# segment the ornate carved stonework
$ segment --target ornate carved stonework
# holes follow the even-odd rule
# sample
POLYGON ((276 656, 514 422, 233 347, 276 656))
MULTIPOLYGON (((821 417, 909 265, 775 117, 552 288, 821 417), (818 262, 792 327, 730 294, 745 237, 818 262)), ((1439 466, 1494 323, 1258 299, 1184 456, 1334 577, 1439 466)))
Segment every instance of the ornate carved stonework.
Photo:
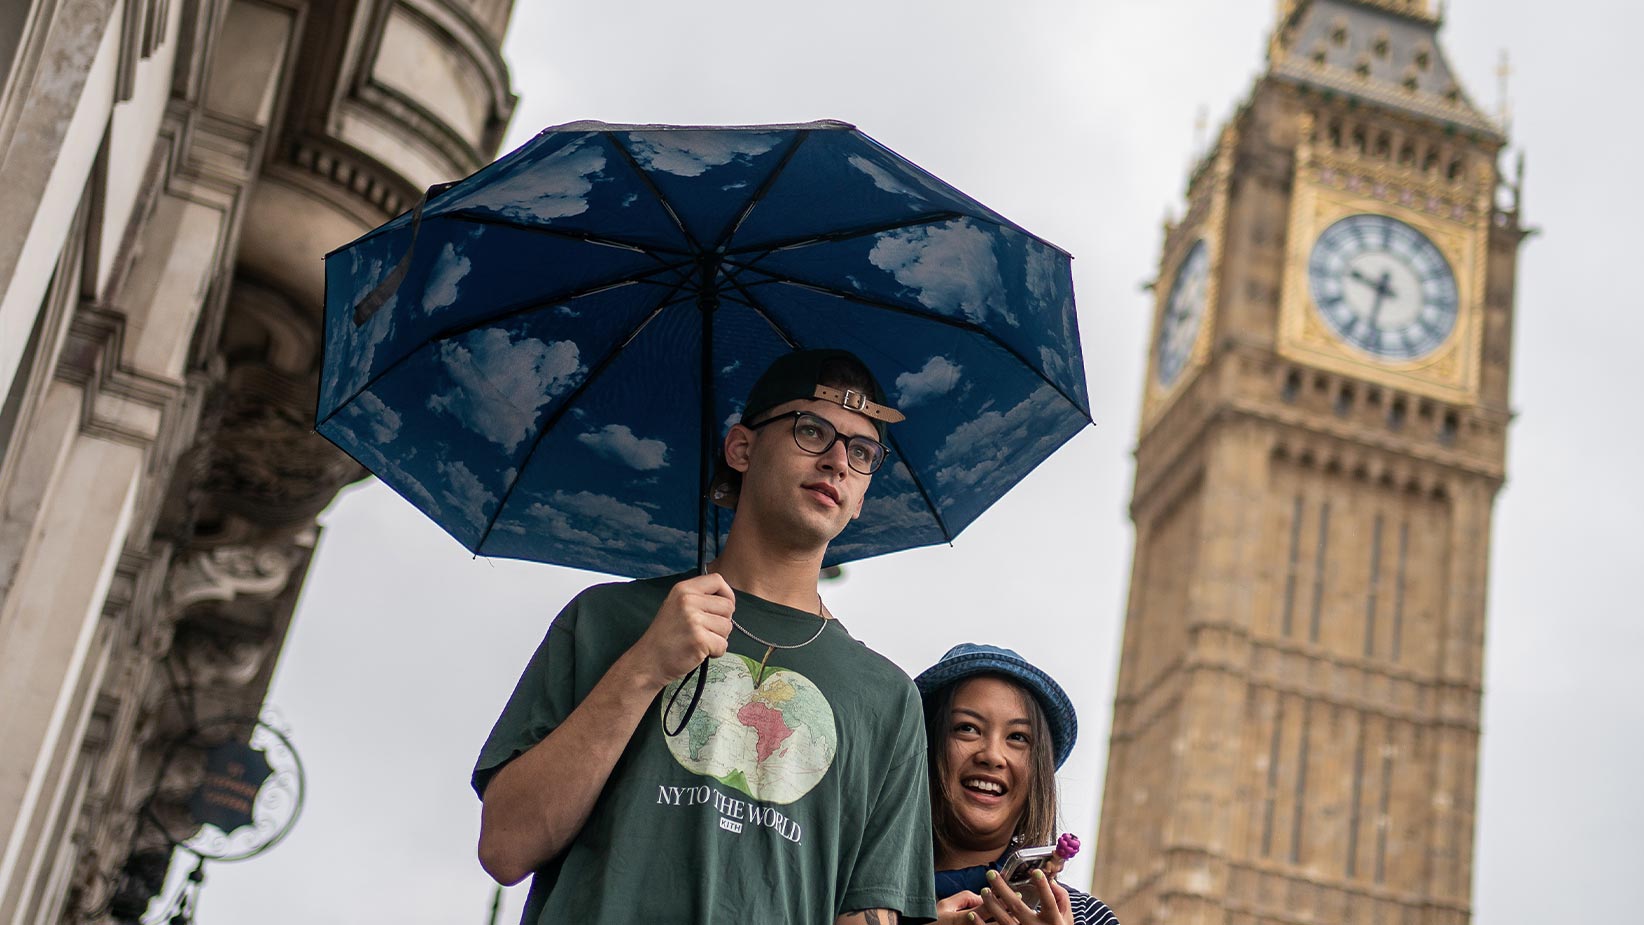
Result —
MULTIPOLYGON (((173 834, 188 826, 186 803, 201 775, 203 752, 175 746, 191 731, 226 717, 257 718, 317 539, 316 515, 364 470, 313 433, 323 254, 408 207, 427 185, 469 174, 493 155, 515 104, 499 48, 512 0, 133 0, 124 4, 66 4, 29 0, 15 70, 0 79, 0 150, 14 150, 12 131, 41 112, 61 119, 34 162, 0 163, 6 203, 44 203, 39 185, 65 162, 79 163, 86 189, 66 214, 15 215, 24 234, 59 235, 37 251, 60 254, 30 350, 20 393, 0 397, 0 505, 5 537, 23 544, 0 560, 0 646, 6 643, 8 600, 56 581, 42 599, 93 600, 86 646, 41 650, 36 663, 57 665, 65 710, 8 728, 48 731, 28 741, 0 742, 22 768, 50 766, 53 779, 34 783, 0 775, 0 859, 11 842, 16 865, 0 860, 0 921, 133 922, 164 882, 173 834), (95 479, 122 487, 109 506, 81 510, 75 490, 51 492, 68 460, 84 456, 129 464, 95 479), (30 564, 34 543, 90 523, 106 531, 83 540, 74 557, 115 564, 64 578, 30 564), (78 96, 87 81, 52 69, 92 65, 98 48, 112 49, 116 92, 129 117, 114 120, 107 101, 78 96), (69 117, 108 136, 74 137, 69 117)), ((61 636, 87 618, 78 611, 30 615, 61 636)), ((24 241, 0 229, 0 271, 7 275, 24 241)), ((0 298, 24 284, 48 291, 40 281, 0 276, 0 298)))
POLYGON ((243 365, 230 370, 203 490, 210 501, 197 515, 197 543, 241 543, 259 533, 288 531, 308 526, 342 486, 365 476, 364 470, 312 431, 313 377, 300 380, 261 365, 243 365))
POLYGON ((167 582, 169 604, 179 613, 186 612, 198 604, 209 602, 224 603, 247 597, 263 599, 272 598, 286 587, 300 558, 295 550, 278 546, 220 546, 193 551, 180 556, 174 561, 167 582))

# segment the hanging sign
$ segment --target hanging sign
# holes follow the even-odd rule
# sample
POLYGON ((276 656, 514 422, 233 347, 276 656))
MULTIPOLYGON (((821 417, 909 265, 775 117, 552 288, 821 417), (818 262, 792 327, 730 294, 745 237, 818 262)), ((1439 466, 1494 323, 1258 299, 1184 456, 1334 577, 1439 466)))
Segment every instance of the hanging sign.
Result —
POLYGON ((232 740, 215 746, 207 753, 203 779, 190 798, 189 808, 196 822, 214 826, 226 835, 253 824, 256 797, 273 771, 263 752, 247 744, 232 740))

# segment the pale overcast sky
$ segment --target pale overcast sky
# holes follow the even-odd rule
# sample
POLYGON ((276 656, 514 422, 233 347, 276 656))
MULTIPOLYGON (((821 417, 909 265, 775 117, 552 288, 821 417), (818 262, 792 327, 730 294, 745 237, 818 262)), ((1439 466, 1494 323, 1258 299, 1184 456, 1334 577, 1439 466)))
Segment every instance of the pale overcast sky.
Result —
MULTIPOLYGON (((1067 827, 1093 843, 1132 540, 1126 509, 1151 301, 1138 287, 1156 273, 1161 217, 1179 207, 1187 170, 1199 148, 1194 115, 1205 107, 1212 131, 1231 111, 1262 66, 1274 0, 707 2, 558 3, 520 0, 505 49, 521 99, 507 147, 549 124, 585 118, 615 122, 750 123, 842 118, 1073 254, 1087 370, 1096 422, 948 547, 905 553, 853 566, 825 594, 853 632, 915 674, 957 640, 1011 644, 1063 682, 1080 710, 1081 741, 1061 776, 1067 827)), ((1644 562, 1641 485, 1644 304, 1628 267, 1638 267, 1640 129, 1635 96, 1644 84, 1635 46, 1644 21, 1635 3, 1546 4, 1524 0, 1453 0, 1442 40, 1473 98, 1495 109, 1499 50, 1512 52, 1513 142, 1528 153, 1527 217, 1542 230, 1522 251, 1508 484, 1496 506, 1474 904, 1481 925, 1540 921, 1617 922, 1632 919, 1644 855, 1644 682, 1632 659, 1643 643, 1637 577, 1644 562)), ((198 920, 208 923, 484 922, 492 886, 474 859, 479 807, 466 784, 473 758, 522 666, 561 604, 596 576, 543 566, 475 560, 379 484, 346 491, 324 518, 325 532, 271 694, 271 706, 299 747, 309 772, 308 810, 288 839, 261 859, 209 866, 198 920)), ((509 892, 502 920, 517 921, 524 887, 509 892)))

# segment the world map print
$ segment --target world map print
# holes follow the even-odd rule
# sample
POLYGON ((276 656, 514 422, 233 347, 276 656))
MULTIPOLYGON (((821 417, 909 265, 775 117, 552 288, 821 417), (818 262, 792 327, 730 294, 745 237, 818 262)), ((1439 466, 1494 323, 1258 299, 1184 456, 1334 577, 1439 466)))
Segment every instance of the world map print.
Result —
MULTIPOLYGON (((788 805, 808 793, 825 775, 837 752, 837 731, 831 706, 812 681, 795 671, 768 665, 762 683, 755 687, 757 661, 732 653, 708 661, 707 678, 699 706, 680 735, 665 738, 671 753, 689 772, 714 779, 759 801, 788 805)), ((664 712, 680 682, 675 682, 663 694, 664 712)), ((689 689, 680 695, 680 704, 689 701, 689 689)))

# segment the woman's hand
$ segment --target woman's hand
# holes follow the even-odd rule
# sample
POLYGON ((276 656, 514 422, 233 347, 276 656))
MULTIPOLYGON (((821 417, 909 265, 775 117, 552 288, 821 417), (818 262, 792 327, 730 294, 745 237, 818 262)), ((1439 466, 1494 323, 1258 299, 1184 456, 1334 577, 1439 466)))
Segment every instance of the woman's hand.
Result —
POLYGON ((983 900, 977 893, 966 890, 949 896, 936 903, 937 914, 936 925, 968 925, 980 919, 971 917, 972 912, 980 909, 983 900))
POLYGON ((1033 884, 1029 889, 1038 891, 1040 908, 1036 913, 994 870, 988 873, 989 886, 981 894, 981 907, 973 921, 982 921, 1005 925, 1074 925, 1070 900, 1064 887, 1044 875, 1043 871, 1037 870, 1032 873, 1033 884))

